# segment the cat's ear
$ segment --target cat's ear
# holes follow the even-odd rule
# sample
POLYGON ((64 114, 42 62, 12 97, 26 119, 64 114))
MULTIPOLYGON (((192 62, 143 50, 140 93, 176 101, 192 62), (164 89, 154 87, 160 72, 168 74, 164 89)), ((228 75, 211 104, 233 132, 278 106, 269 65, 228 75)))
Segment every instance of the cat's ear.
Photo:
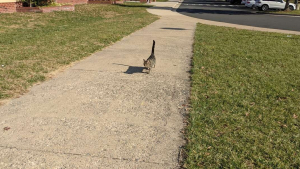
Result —
POLYGON ((145 59, 142 60, 145 62, 145 59))

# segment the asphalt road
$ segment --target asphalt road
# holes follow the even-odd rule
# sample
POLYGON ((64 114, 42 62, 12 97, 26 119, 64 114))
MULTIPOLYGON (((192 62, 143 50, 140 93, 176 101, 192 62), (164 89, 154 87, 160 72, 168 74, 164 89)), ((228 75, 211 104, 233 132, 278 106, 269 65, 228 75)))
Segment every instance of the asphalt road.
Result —
POLYGON ((242 5, 232 5, 228 2, 213 0, 184 0, 181 5, 176 11, 180 13, 189 16, 197 18, 215 21, 230 23, 251 26, 267 28, 287 30, 296 31, 300 31, 300 17, 296 16, 287 16, 267 14, 256 13, 258 11, 247 8, 242 5))

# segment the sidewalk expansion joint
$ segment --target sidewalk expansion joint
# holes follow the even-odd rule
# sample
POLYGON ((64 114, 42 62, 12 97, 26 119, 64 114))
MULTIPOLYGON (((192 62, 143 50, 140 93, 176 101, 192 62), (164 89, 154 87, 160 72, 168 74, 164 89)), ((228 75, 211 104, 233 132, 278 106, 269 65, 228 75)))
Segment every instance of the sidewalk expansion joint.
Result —
POLYGON ((99 72, 105 72, 103 71, 95 70, 81 69, 71 69, 69 70, 82 71, 86 71, 99 72))
POLYGON ((140 163, 154 164, 159 165, 168 165, 173 166, 174 164, 163 162, 164 163, 150 161, 140 160, 136 158, 136 159, 123 158, 111 157, 100 156, 96 155, 92 155, 88 153, 84 154, 77 153, 59 152, 52 151, 46 150, 27 149, 24 149, 16 147, 8 146, 4 146, 0 145, 0 148, 9 149, 16 149, 18 151, 29 151, 43 153, 53 154, 62 155, 77 156, 84 157, 88 157, 104 159, 109 159, 121 161, 137 162, 140 163))

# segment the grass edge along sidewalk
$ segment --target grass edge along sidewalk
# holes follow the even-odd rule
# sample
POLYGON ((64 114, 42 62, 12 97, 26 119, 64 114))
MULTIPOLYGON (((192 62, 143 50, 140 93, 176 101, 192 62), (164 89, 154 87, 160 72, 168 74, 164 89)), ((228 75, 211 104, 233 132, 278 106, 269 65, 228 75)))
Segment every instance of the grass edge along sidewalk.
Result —
POLYGON ((273 33, 259 32, 198 24, 195 36, 192 75, 191 103, 192 109, 189 115, 189 123, 186 132, 187 146, 187 159, 184 166, 189 168, 300 168, 300 97, 300 72, 299 68, 300 62, 299 52, 300 36, 273 33))
POLYGON ((97 51, 99 51, 115 42, 157 20, 159 17, 147 12, 146 8, 151 6, 138 3, 131 4, 113 5, 104 5, 100 4, 84 5, 76 5, 75 12, 30 13, 1 14, 0 21, 0 100, 8 99, 19 95, 25 92, 29 87, 38 82, 41 82, 47 79, 51 73, 62 68, 71 63, 82 59, 97 51))

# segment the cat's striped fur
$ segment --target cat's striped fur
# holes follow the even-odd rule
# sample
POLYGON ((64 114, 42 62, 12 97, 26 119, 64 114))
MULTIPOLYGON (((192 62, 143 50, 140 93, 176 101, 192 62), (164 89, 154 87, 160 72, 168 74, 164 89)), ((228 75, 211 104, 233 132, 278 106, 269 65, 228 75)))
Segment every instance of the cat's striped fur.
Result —
POLYGON ((156 60, 154 52, 155 45, 155 41, 153 40, 152 52, 149 58, 146 60, 143 59, 144 63, 144 66, 150 71, 147 73, 150 73, 152 67, 154 67, 155 69, 156 60))

